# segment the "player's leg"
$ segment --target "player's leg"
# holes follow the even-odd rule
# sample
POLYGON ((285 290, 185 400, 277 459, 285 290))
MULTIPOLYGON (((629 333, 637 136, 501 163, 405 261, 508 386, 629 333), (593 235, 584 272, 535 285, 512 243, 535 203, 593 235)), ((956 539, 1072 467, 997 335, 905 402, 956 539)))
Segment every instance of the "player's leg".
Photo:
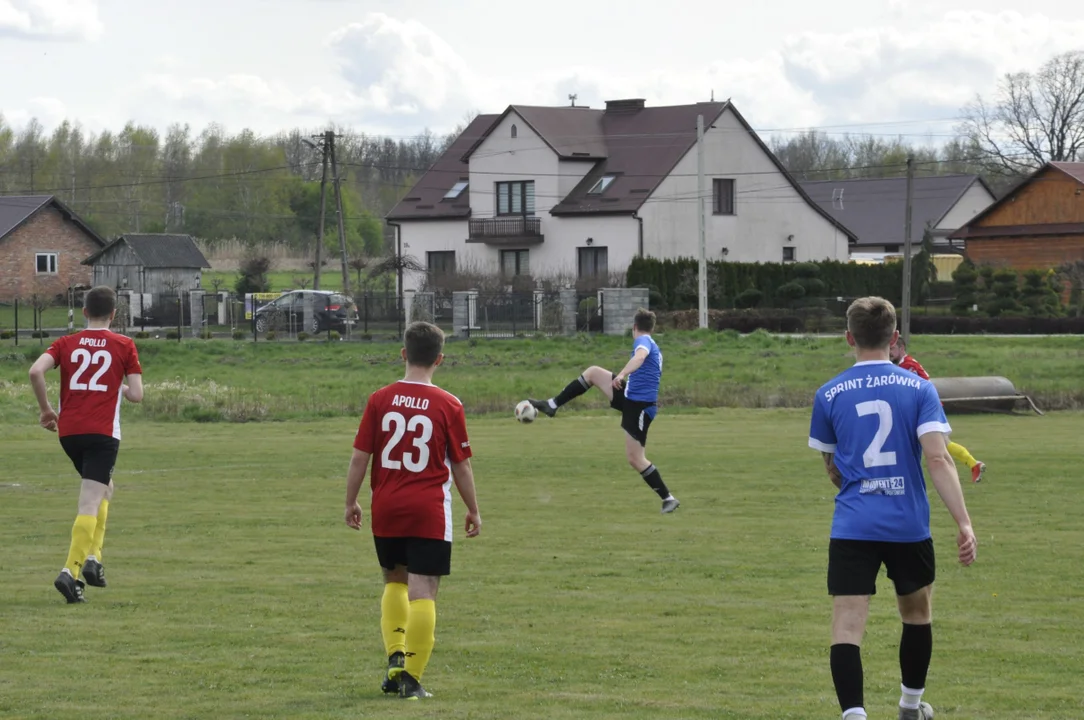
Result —
POLYGON ((844 720, 856 720, 867 717, 864 707, 864 683, 861 653, 861 645, 868 616, 870 598, 876 591, 876 577, 881 565, 881 557, 878 543, 832 539, 829 544, 828 591, 833 599, 832 638, 830 652, 830 664, 833 681, 844 720))
POLYGON ((965 464, 971 472, 972 483, 981 481, 985 468, 985 464, 975 458, 965 447, 958 443, 951 441, 947 443, 947 448, 951 456, 958 462, 965 464))
POLYGON ((570 383, 557 395, 547 400, 540 400, 530 399, 529 401, 534 407, 548 416, 553 417, 561 406, 582 395, 589 391, 593 387, 597 387, 612 403, 613 395, 612 383, 614 375, 611 371, 597 366, 593 366, 586 369, 580 376, 570 383))
POLYGON ((107 484, 95 479, 82 479, 77 515, 72 530, 72 537, 66 562, 54 584, 69 603, 84 602, 83 592, 84 583, 79 579, 85 562, 91 548, 97 520, 97 511, 107 489, 107 484))
POLYGON ((899 657, 901 676, 901 692, 899 715, 900 720, 924 720, 933 714, 932 708, 922 700, 932 653, 932 587, 935 577, 935 560, 932 539, 919 543, 897 544, 891 557, 886 557, 889 575, 896 587, 898 607, 902 623, 899 657))
POLYGON ((106 493, 99 506, 97 514, 97 520, 90 553, 83 567, 83 575, 87 584, 97 587, 107 587, 102 557, 109 507, 115 488, 112 480, 107 487, 106 493))
POLYGON ((93 436, 88 442, 88 446, 84 454, 84 477, 92 478, 105 483, 106 487, 104 495, 94 513, 96 520, 90 549, 82 569, 83 578, 88 586, 107 587, 105 575, 101 560, 101 554, 107 522, 109 503, 112 497, 114 488, 112 477, 120 443, 115 438, 103 436, 93 436))
POLYGON ((381 602, 381 632, 387 659, 387 668, 380 688, 386 693, 399 693, 398 676, 404 666, 406 630, 409 614, 406 538, 387 538, 373 537, 385 584, 381 602))
POLYGON ((646 407, 641 404, 626 400, 622 409, 622 427, 625 431, 625 441, 626 457, 631 467, 638 472, 647 485, 659 496, 662 502, 662 514, 670 513, 680 505, 679 501, 672 495, 664 482, 658 469, 646 456, 646 443, 648 430, 652 421, 653 407, 646 407))
POLYGON ((422 688, 421 681, 435 646, 436 600, 441 577, 450 574, 451 542, 416 538, 411 540, 408 570, 409 616, 405 641, 405 666, 400 678, 400 699, 417 699, 431 696, 422 688))

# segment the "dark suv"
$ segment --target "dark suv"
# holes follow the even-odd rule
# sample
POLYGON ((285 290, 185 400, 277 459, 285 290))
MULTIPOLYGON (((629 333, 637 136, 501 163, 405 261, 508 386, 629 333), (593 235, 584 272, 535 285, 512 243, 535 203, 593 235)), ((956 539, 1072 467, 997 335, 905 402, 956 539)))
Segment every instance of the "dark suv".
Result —
POLYGON ((289 292, 257 309, 254 314, 254 320, 257 332, 264 332, 270 329, 292 328, 317 333, 330 329, 343 331, 349 326, 354 325, 358 317, 358 311, 352 299, 338 292, 318 290, 303 290, 289 292), (305 327, 305 307, 307 303, 312 309, 311 319, 309 327, 305 327))

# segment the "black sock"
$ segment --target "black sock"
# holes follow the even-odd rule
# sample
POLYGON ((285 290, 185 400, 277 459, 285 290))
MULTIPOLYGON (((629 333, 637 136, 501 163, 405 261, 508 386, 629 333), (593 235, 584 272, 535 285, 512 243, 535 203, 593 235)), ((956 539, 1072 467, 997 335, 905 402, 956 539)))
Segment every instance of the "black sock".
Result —
POLYGON ((860 647, 852 644, 833 644, 830 650, 831 671, 841 711, 864 706, 863 675, 860 647))
POLYGON ((652 464, 640 473, 645 482, 658 494, 661 499, 665 500, 671 494, 663 481, 657 468, 652 464))
POLYGON ((932 624, 916 625, 904 623, 902 631, 899 652, 899 658, 901 673, 901 681, 904 686, 912 690, 920 690, 924 689, 932 654, 932 624))
POLYGON ((553 398, 554 404, 559 408, 573 399, 587 392, 591 386, 589 382, 582 375, 568 385, 557 395, 553 398))

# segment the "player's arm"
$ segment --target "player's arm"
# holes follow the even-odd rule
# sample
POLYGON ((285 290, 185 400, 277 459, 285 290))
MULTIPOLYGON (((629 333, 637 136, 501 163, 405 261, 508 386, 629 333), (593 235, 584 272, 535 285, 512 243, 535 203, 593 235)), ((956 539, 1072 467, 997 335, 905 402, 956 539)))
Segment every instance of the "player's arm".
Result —
POLYGON ((636 371, 643 363, 649 355, 649 348, 642 346, 637 348, 627 364, 614 378, 614 386, 619 387, 629 375, 636 371))
POLYGON ((367 452, 355 449, 351 459, 348 471, 345 507, 345 521, 348 526, 360 531, 362 511, 358 501, 358 495, 363 484, 370 460, 371 454, 367 452))
POLYGON ((34 362, 29 371, 29 377, 32 388, 39 406, 40 415, 39 422, 43 428, 55 432, 58 418, 48 399, 45 374, 56 366, 55 358, 49 353, 44 353, 34 362))
POLYGON ((478 506, 474 481, 473 471, 470 458, 466 458, 462 461, 452 465, 452 472, 455 485, 467 509, 465 528, 467 537, 473 537, 479 534, 482 523, 478 506))
POLYGON ((942 432, 929 432, 922 435, 920 439, 932 483, 958 526, 958 535, 959 561, 965 565, 969 565, 976 559, 977 543, 966 506, 955 463, 947 448, 947 438, 942 432))
POLYGON ((140 403, 144 397, 142 378, 141 374, 131 374, 126 376, 124 385, 122 385, 122 392, 126 400, 133 403, 140 403))
POLYGON ((842 476, 834 462, 834 453, 826 452, 822 452, 822 456, 827 473, 832 482, 837 489, 841 489, 842 481, 842 476))

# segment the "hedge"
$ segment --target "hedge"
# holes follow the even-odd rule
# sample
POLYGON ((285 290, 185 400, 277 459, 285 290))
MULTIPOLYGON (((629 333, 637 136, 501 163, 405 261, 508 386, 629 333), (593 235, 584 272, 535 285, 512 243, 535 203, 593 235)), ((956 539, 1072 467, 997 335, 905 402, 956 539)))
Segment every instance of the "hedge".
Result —
MULTIPOLYGON (((709 261, 709 304, 713 307, 733 307, 737 296, 750 300, 747 290, 754 289, 762 292, 760 307, 778 307, 785 299, 777 296, 778 289, 798 279, 802 263, 737 263, 721 261, 709 261)), ((627 287, 650 287, 652 305, 662 309, 678 310, 697 307, 697 292, 698 262, 693 257, 661 260, 654 258, 633 258, 627 272, 627 287)), ((817 277, 825 284, 824 297, 852 298, 870 295, 879 295, 898 305, 902 300, 902 274, 899 264, 870 265, 835 261, 815 263, 819 271, 817 277)))
POLYGON ((910 331, 915 334, 979 334, 983 333, 996 334, 1084 334, 1084 317, 968 317, 946 316, 916 316, 912 315, 910 331))

